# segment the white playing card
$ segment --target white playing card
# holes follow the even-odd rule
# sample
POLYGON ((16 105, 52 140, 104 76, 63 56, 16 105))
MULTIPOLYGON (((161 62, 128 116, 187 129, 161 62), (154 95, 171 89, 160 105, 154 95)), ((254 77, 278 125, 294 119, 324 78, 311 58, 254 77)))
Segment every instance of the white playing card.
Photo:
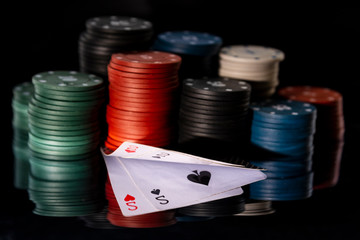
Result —
POLYGON ((134 182, 124 166, 123 167, 122 162, 117 159, 117 157, 112 156, 108 156, 105 161, 108 172, 109 177, 114 194, 121 210, 124 216, 137 215, 155 211, 158 210, 152 206, 152 205, 146 198, 134 182))
POLYGON ((109 155, 103 154, 109 172, 109 176, 116 196, 124 216, 131 216, 177 208, 237 195, 242 193, 241 186, 249 184, 266 178, 265 174, 258 170, 244 168, 238 165, 230 164, 198 157, 173 151, 132 143, 123 143, 116 151, 109 155), (137 209, 132 211, 123 199, 128 194, 135 197, 137 205, 137 209))

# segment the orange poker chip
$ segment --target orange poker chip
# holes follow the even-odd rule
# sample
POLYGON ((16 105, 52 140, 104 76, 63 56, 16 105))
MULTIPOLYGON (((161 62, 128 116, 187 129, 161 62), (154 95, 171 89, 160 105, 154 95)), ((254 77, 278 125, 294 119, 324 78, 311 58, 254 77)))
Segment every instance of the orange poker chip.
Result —
POLYGON ((147 89, 159 89, 168 88, 179 84, 178 82, 178 78, 176 77, 165 79, 160 81, 156 80, 152 81, 153 80, 147 81, 146 79, 142 79, 145 81, 137 80, 132 80, 126 81, 130 78, 120 78, 109 73, 108 78, 109 82, 114 85, 122 87, 138 89, 146 88, 147 89))
POLYGON ((118 145, 114 145, 106 140, 104 143, 105 147, 112 151, 115 151, 121 144, 117 146, 118 145))
POLYGON ((130 67, 139 68, 167 68, 175 66, 180 66, 181 62, 181 57, 175 54, 165 52, 157 51, 134 51, 126 53, 118 53, 112 54, 111 58, 111 62, 121 65, 130 67))
POLYGON ((110 105, 107 105, 107 114, 115 118, 134 121, 146 121, 150 122, 164 120, 162 119, 168 120, 172 119, 170 114, 174 111, 171 110, 169 111, 159 112, 155 112, 151 113, 147 112, 141 112, 127 111, 119 109, 116 108, 110 105))
POLYGON ((109 74, 115 74, 123 77, 140 79, 144 78, 145 79, 160 79, 165 78, 174 77, 176 74, 172 72, 160 73, 134 73, 122 71, 116 69, 111 66, 111 63, 109 63, 107 69, 109 74))
POLYGON ((116 90, 122 92, 120 93, 125 92, 139 94, 151 94, 155 95, 159 93, 171 93, 178 89, 179 83, 178 81, 177 81, 173 83, 173 84, 166 88, 150 88, 152 89, 144 88, 140 88, 124 87, 120 85, 113 82, 110 82, 112 88, 116 90))
POLYGON ((108 73, 108 75, 114 79, 119 81, 131 84, 149 84, 147 85, 154 84, 161 84, 170 82, 174 81, 178 81, 178 77, 177 74, 173 74, 167 77, 161 78, 136 78, 126 77, 118 74, 114 72, 108 73))
POLYGON ((177 87, 172 89, 174 91, 170 92, 164 91, 159 91, 156 93, 154 93, 150 91, 147 93, 132 92, 126 91, 120 91, 119 88, 114 87, 110 82, 109 88, 111 88, 118 93, 115 94, 120 95, 123 97, 132 98, 138 98, 147 99, 151 98, 156 99, 167 98, 175 95, 178 89, 177 87))
POLYGON ((169 125, 170 121, 170 119, 166 118, 161 118, 156 121, 139 121, 129 120, 113 117, 111 115, 107 115, 106 117, 106 121, 114 126, 120 125, 125 126, 133 127, 150 126, 162 126, 169 125))
POLYGON ((168 139, 171 134, 173 133, 174 129, 174 128, 166 126, 150 129, 146 131, 136 131, 136 128, 128 128, 124 130, 110 125, 108 128, 108 136, 109 136, 114 139, 120 141, 124 141, 124 137, 125 138, 136 140, 157 139, 168 139))
POLYGON ((172 101, 167 101, 160 103, 152 103, 148 104, 144 103, 137 103, 122 101, 120 101, 114 98, 110 98, 109 100, 109 104, 117 108, 117 109, 121 109, 127 111, 147 112, 162 112, 171 110, 173 108, 172 103, 172 101))
POLYGON ((342 95, 338 92, 334 90, 327 88, 311 86, 288 86, 290 87, 285 87, 281 89, 278 91, 278 95, 279 95, 288 99, 316 104, 329 104, 327 105, 335 104, 342 100, 342 95))
POLYGON ((162 73, 175 72, 179 70, 180 65, 174 65, 169 67, 163 68, 147 68, 129 67, 117 64, 111 61, 110 63, 109 63, 111 67, 117 70, 133 73, 155 73, 162 73))
POLYGON ((170 125, 169 121, 157 121, 151 122, 143 121, 141 122, 137 121, 133 121, 118 119, 116 118, 106 117, 107 123, 112 126, 117 127, 119 128, 120 126, 123 128, 127 127, 128 128, 145 128, 143 127, 152 128, 160 128, 167 127, 170 125))

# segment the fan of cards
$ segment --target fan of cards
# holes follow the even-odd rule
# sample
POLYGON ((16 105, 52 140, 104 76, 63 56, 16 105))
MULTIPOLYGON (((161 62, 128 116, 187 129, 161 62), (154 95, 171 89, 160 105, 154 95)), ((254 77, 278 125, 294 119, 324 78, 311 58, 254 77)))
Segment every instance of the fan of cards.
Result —
POLYGON ((201 203, 235 196, 243 193, 242 186, 265 179, 266 175, 261 170, 246 168, 242 165, 238 165, 212 160, 174 151, 128 142, 124 142, 117 150, 110 154, 102 152, 116 199, 124 216, 132 216, 174 209, 201 203))

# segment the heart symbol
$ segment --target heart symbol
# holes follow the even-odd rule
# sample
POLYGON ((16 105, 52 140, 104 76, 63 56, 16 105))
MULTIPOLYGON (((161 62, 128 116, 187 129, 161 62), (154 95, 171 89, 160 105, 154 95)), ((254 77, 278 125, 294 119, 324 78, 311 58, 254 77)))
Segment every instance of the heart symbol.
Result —
POLYGON ((211 177, 211 173, 207 171, 201 171, 199 174, 197 170, 195 170, 191 172, 193 172, 196 174, 189 174, 187 177, 188 180, 195 183, 202 184, 207 186, 209 183, 211 177))
POLYGON ((130 195, 128 193, 124 199, 126 201, 131 201, 135 200, 135 197, 134 197, 130 195))
POLYGON ((159 195, 160 191, 160 189, 153 189, 151 192, 152 194, 159 195))

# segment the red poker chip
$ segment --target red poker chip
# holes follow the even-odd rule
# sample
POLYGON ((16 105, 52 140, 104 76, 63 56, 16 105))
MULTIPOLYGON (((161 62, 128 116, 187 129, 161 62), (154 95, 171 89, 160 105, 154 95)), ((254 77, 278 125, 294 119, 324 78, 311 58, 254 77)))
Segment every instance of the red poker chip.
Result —
POLYGON ((171 103, 172 103, 172 101, 168 101, 161 103, 154 103, 150 104, 140 103, 135 103, 123 101, 120 101, 114 98, 110 98, 108 103, 112 106, 116 107, 117 109, 121 109, 127 111, 147 112, 162 112, 171 110, 173 107, 171 103))
POLYGON ((147 73, 149 74, 141 73, 134 73, 122 71, 112 68, 113 67, 109 64, 107 68, 109 74, 115 74, 120 76, 123 77, 139 79, 145 78, 143 79, 159 79, 173 77, 178 73, 169 72, 163 73, 147 73))
POLYGON ((121 92, 125 92, 141 94, 150 94, 167 93, 171 93, 178 89, 179 83, 180 82, 175 82, 167 88, 154 88, 150 89, 144 88, 140 88, 124 87, 119 84, 113 83, 115 82, 110 82, 112 88, 116 90, 121 92))
POLYGON ((126 120, 137 121, 146 121, 151 122, 156 121, 160 121, 164 119, 171 119, 171 113, 174 111, 154 112, 153 113, 147 112, 141 112, 127 111, 119 109, 116 108, 110 105, 107 105, 107 114, 111 115, 112 117, 126 120))
POLYGON ((114 85, 121 87, 139 89, 162 89, 171 87, 179 84, 177 77, 171 78, 171 80, 159 81, 132 81, 127 81, 123 80, 126 78, 121 78, 115 77, 109 73, 108 78, 109 82, 114 85))
POLYGON ((122 141, 122 142, 126 141, 123 139, 141 140, 156 139, 160 139, 165 140, 170 138, 173 136, 171 136, 174 131, 175 130, 171 127, 164 127, 153 129, 151 132, 151 129, 147 131, 133 131, 129 131, 121 129, 111 126, 109 126, 108 136, 118 141, 122 141))
POLYGON ((150 126, 136 127, 129 127, 118 125, 116 126, 112 125, 108 125, 108 134, 112 134, 120 136, 130 136, 134 135, 141 136, 145 136, 143 137, 150 136, 156 134, 160 137, 164 135, 167 136, 167 134, 169 130, 167 129, 171 129, 171 127, 165 126, 160 126, 154 127, 150 126))
POLYGON ((178 89, 177 87, 172 89, 172 92, 166 91, 159 91, 156 93, 151 92, 151 91, 147 93, 141 93, 133 91, 133 92, 126 91, 122 91, 115 87, 110 83, 109 88, 111 88, 118 93, 115 94, 120 95, 123 97, 132 98, 138 98, 147 99, 151 98, 155 99, 168 98, 171 96, 175 96, 176 93, 178 89))
POLYGON ((109 62, 110 66, 115 69, 118 70, 125 72, 134 73, 138 73, 143 74, 143 73, 147 74, 156 73, 160 73, 177 72, 179 69, 180 65, 174 65, 169 67, 163 68, 146 68, 130 67, 117 64, 113 62, 109 62))
POLYGON ((278 95, 279 95, 288 99, 316 104, 335 104, 342 100, 342 95, 338 92, 334 90, 327 88, 311 86, 288 86, 290 87, 285 87, 281 89, 278 91, 278 95))
POLYGON ((115 151, 120 145, 119 146, 115 145, 114 145, 111 143, 107 141, 104 142, 105 147, 111 151, 115 151))
POLYGON ((166 68, 180 65, 181 61, 181 57, 175 54, 165 52, 157 51, 133 51, 126 53, 118 53, 112 54, 111 58, 111 62, 121 65, 130 67, 145 68, 166 68))
POLYGON ((107 142, 112 145, 115 146, 119 147, 122 143, 121 141, 116 141, 118 140, 111 138, 108 134, 106 141, 107 142))
POLYGON ((112 117, 111 115, 107 115, 106 117, 106 121, 110 124, 114 126, 118 126, 118 125, 130 127, 138 127, 147 126, 152 127, 169 125, 170 121, 168 119, 164 118, 162 118, 157 121, 136 121, 123 119, 112 117))
POLYGON ((119 92, 114 91, 110 90, 112 91, 109 91, 109 99, 113 99, 116 101, 121 101, 140 104, 142 103, 145 104, 159 104, 170 103, 172 104, 177 101, 176 96, 171 95, 169 96, 165 96, 162 98, 131 98, 125 97, 120 94, 117 93, 119 92))
POLYGON ((152 84, 159 85, 170 82, 174 81, 178 81, 178 77, 177 74, 172 75, 164 78, 137 78, 125 77, 112 72, 108 74, 111 78, 128 84, 148 84, 148 85, 152 84))

